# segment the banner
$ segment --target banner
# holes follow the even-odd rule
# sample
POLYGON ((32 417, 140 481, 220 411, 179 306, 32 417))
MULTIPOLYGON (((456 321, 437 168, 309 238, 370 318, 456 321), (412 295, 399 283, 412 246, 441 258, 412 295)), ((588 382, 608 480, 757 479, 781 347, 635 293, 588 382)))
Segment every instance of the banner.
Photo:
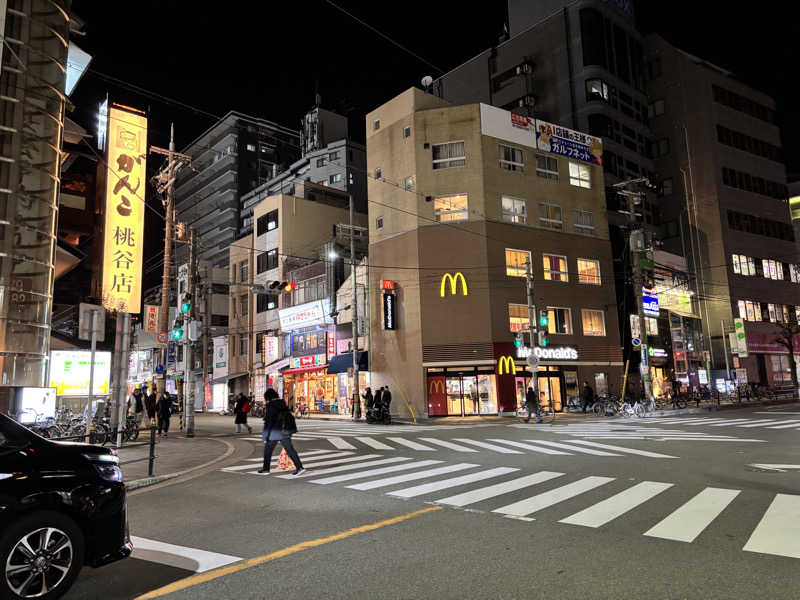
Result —
POLYGON ((158 324, 160 307, 153 305, 145 305, 145 333, 156 334, 158 333, 158 324))

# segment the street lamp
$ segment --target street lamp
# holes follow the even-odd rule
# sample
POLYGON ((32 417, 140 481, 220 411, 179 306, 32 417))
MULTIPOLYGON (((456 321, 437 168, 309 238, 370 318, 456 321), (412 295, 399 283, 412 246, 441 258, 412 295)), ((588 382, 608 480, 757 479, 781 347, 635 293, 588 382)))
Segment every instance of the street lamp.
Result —
POLYGON ((338 258, 338 254, 333 250, 332 250, 328 252, 328 258, 331 260, 335 260, 338 258))

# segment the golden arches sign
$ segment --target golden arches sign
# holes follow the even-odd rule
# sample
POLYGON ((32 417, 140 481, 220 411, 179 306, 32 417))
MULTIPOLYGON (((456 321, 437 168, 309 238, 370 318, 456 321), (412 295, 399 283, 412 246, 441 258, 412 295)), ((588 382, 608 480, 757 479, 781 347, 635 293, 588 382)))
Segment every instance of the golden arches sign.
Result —
POLYGON ((460 281, 462 285, 462 295, 468 295, 468 287, 465 278, 461 272, 456 272, 454 276, 450 273, 445 273, 442 277, 440 287, 440 296, 445 297, 446 284, 449 282, 450 292, 453 295, 457 295, 458 283, 460 281))
POLYGON ((516 365, 513 357, 509 356, 502 356, 498 359, 497 368, 497 375, 509 374, 513 374, 512 375, 516 373, 516 365))
POLYGON ((443 394, 445 390, 444 382, 440 380, 432 380, 429 387, 429 393, 432 394, 437 392, 443 394))

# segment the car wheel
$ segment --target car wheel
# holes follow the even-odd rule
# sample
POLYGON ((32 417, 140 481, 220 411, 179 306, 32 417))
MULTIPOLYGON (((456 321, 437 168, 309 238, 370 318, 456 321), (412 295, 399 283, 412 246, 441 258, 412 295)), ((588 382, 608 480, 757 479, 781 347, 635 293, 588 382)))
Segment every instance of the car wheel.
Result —
POLYGON ((21 517, 0 535, 0 567, 2 571, 2 580, 0 584, 0 598, 16 600, 26 598, 49 600, 60 597, 70 588, 83 564, 84 556, 84 537, 75 522, 65 515, 50 511, 38 511, 21 517))

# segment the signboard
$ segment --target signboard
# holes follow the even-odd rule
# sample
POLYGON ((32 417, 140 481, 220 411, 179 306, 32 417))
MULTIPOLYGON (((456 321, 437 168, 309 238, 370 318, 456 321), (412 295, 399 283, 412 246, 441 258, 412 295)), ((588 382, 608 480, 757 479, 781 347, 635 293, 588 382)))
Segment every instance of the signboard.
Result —
POLYGON ((736 379, 738 384, 743 385, 748 383, 747 372, 747 368, 738 368, 734 371, 736 371, 736 379))
POLYGON ((640 346, 641 344, 641 339, 637 337, 634 337, 632 340, 632 346, 635 348, 640 346))
POLYGON ((291 368, 297 368, 314 366, 326 364, 326 354, 314 354, 316 355, 311 355, 299 357, 293 357, 290 364, 291 368))
POLYGON ((383 295, 383 326, 385 330, 397 330, 396 317, 396 298, 394 294, 385 292, 383 295))
POLYGON ((98 106, 97 121, 97 142, 98 148, 101 152, 105 152, 105 145, 108 128, 108 97, 98 106))
POLYGON ((336 355, 336 336, 334 330, 329 330, 327 336, 327 351, 328 357, 332 357, 336 355))
MULTIPOLYGON (((53 350, 50 354, 50 376, 49 387, 56 388, 56 394, 60 396, 87 396, 89 391, 91 351, 70 350, 60 351, 53 350)), ((111 366, 111 352, 98 350, 95 354, 94 371, 94 387, 93 394, 98 395, 109 395, 109 389, 111 366)))
POLYGON ((318 325, 329 324, 331 320, 328 315, 330 311, 329 308, 330 302, 328 298, 324 300, 319 300, 279 310, 279 318, 282 331, 288 331, 318 325))
POLYGON ((651 346, 647 348, 649 356, 659 358, 665 358, 668 356, 667 351, 661 348, 656 348, 651 346))
POLYGON ((559 347, 549 347, 545 348, 539 347, 534 348, 533 352, 536 357, 542 360, 578 360, 579 355, 576 348, 568 346, 563 346, 559 347))
POLYGON ((630 324, 631 334, 632 338, 641 338, 640 324, 640 320, 638 314, 630 314, 630 324))
POLYGON ((700 368, 699 370, 698 368, 698 376, 699 384, 702 385, 708 385, 709 381, 708 376, 708 372, 704 369, 700 368))
POLYGON ((732 344, 732 352, 737 354, 742 358, 748 357, 748 342, 744 324, 744 319, 740 318, 734 318, 734 333, 736 345, 735 350, 732 344))
POLYGON ((304 355, 313 354, 319 354, 327 351, 327 330, 321 329, 315 329, 315 330, 303 332, 293 332, 290 337, 291 339, 291 345, 290 349, 292 354, 300 354, 304 355))
POLYGON ((106 312, 103 307, 91 304, 83 303, 79 303, 79 328, 78 337, 82 340, 91 340, 92 328, 92 313, 96 311, 95 322, 95 338, 97 342, 103 342, 105 339, 105 324, 106 312))
POLYGON ((643 307, 643 311, 645 315, 652 316, 656 317, 659 316, 659 309, 658 296, 643 294, 642 299, 643 307))
POLYGON ((159 332, 157 335, 157 341, 162 344, 166 344, 168 340, 168 337, 166 332, 159 332))
POLYGON ((153 334, 158 333, 158 329, 159 313, 160 307, 155 305, 145 305, 145 315, 144 324, 146 333, 153 334))
POLYGON ((109 110, 108 137, 104 256, 103 265, 102 305, 108 309, 136 314, 140 313, 144 230, 145 192, 147 185, 146 167, 147 143, 147 119, 142 115, 112 107, 109 110))
POLYGON ((228 355, 228 336, 218 336, 213 338, 213 370, 212 375, 214 379, 226 376, 228 373, 227 359, 228 355))
POLYGON ((536 130, 537 146, 540 150, 599 165, 603 165, 603 157, 602 142, 600 138, 544 121, 536 120, 536 130))
POLYGON ((262 361, 264 365, 268 365, 280 358, 279 347, 279 341, 277 337, 264 335, 262 338, 262 361))
POLYGON ((386 290, 394 290, 395 288, 395 281, 391 280, 380 280, 380 283, 381 289, 386 290))

